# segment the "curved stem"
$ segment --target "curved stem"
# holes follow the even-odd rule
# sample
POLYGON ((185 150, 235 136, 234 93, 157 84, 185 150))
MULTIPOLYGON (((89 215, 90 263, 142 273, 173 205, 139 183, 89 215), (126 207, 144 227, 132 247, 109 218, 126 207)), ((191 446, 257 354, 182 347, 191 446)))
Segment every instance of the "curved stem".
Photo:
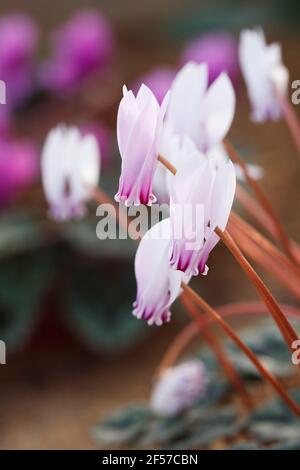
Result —
POLYGON ((254 192, 258 200, 265 211, 270 217, 273 223, 279 239, 285 251, 292 261, 298 264, 298 259, 294 255, 289 238, 285 230, 272 206, 265 194, 257 182, 250 175, 246 164, 232 145, 226 138, 224 141, 224 145, 228 154, 232 160, 240 166, 244 174, 246 180, 249 185, 254 192))
MULTIPOLYGON (((163 357, 159 366, 158 371, 162 371, 174 365, 183 351, 197 334, 201 333, 203 327, 199 327, 194 321, 185 326, 174 339, 163 357)), ((259 315, 264 316, 270 314, 264 303, 256 301, 252 301, 248 302, 236 302, 223 305, 215 308, 221 317, 227 317, 243 315, 259 315)), ((281 305, 282 309, 287 316, 300 320, 300 310, 294 307, 287 305, 281 305)), ((215 323, 215 319, 210 317, 205 320, 209 323, 211 322, 215 323)))
MULTIPOLYGON (((277 232, 271 219, 253 197, 237 182, 236 195, 237 199, 241 204, 261 227, 267 231, 271 235, 274 240, 278 241, 278 237, 277 232)), ((290 240, 290 246, 294 256, 297 260, 298 264, 300 264, 300 248, 298 244, 294 240, 290 240)))
POLYGON ((222 231, 218 226, 215 230, 216 234, 220 237, 226 246, 243 269, 255 287, 264 302, 265 303, 279 328, 290 350, 294 340, 298 339, 298 335, 281 310, 277 302, 262 280, 244 256, 241 251, 227 231, 222 231))
POLYGON ((225 374, 236 390, 246 408, 250 411, 253 407, 252 400, 246 388, 227 353, 227 352, 223 347, 219 339, 212 330, 205 317, 199 315, 194 304, 187 295, 181 295, 181 301, 187 312, 195 322, 195 324, 200 332, 202 332, 204 338, 211 348, 214 353, 216 358, 225 374))
POLYGON ((157 158, 160 163, 161 163, 174 175, 176 175, 177 171, 177 169, 164 157, 160 155, 159 154, 157 158))
POLYGON ((300 299, 300 285, 296 277, 284 269, 283 265, 279 264, 274 257, 268 253, 257 243, 248 236, 238 227, 231 221, 228 223, 228 230, 231 235, 245 254, 250 258, 256 262, 266 271, 279 281, 280 284, 285 287, 298 299, 300 299))
POLYGON ((292 411, 300 418, 300 408, 297 404, 285 391, 281 384, 273 374, 271 374, 259 360, 255 354, 248 347, 238 336, 230 326, 211 306, 186 284, 182 283, 182 287, 184 291, 200 308, 214 318, 215 320, 225 332, 247 356, 256 368, 261 374, 272 386, 282 398, 292 411))
POLYGON ((277 95, 279 100, 280 100, 281 106, 285 120, 294 142, 298 152, 299 157, 300 155, 300 124, 294 109, 292 105, 285 94, 280 93, 282 92, 277 91, 277 95))
POLYGON ((297 297, 300 297, 300 268, 289 260, 283 253, 258 231, 238 215, 232 211, 229 220, 228 232, 236 234, 232 238, 238 237, 237 239, 242 240, 241 247, 245 247, 249 246, 248 253, 252 258, 256 251, 261 253, 261 259, 258 255, 256 258, 263 268, 269 269, 270 273, 275 275, 283 283, 288 286, 293 288, 293 292, 296 293, 297 297), (267 258, 268 262, 265 261, 267 258))

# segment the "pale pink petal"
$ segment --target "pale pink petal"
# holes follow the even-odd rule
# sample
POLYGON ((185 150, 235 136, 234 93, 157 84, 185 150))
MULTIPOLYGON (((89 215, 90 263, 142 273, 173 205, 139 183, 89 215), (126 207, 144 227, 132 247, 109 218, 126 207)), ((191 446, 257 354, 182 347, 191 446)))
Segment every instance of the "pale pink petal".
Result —
POLYGON ((131 92, 124 91, 125 94, 119 108, 118 119, 118 139, 119 147, 122 159, 122 167, 118 192, 115 197, 118 202, 123 200, 126 205, 137 204, 146 204, 151 205, 156 199, 152 191, 153 180, 157 162, 158 142, 163 119, 168 100, 167 96, 160 108, 155 97, 149 88, 144 85, 142 85, 135 99, 131 92))
POLYGON ((204 122, 206 150, 222 141, 229 130, 232 123, 235 111, 235 94, 233 86, 229 78, 226 73, 222 73, 213 83, 209 88, 205 96, 203 105, 205 118, 204 122))
POLYGON ((134 304, 134 309, 133 314, 138 318, 142 318, 147 321, 149 325, 155 324, 160 325, 165 322, 170 320, 170 307, 172 303, 180 293, 181 289, 181 283, 184 279, 181 272, 172 270, 169 266, 168 259, 168 255, 170 247, 170 220, 166 219, 151 228, 142 239, 137 250, 135 261, 135 272, 137 283, 137 298, 134 304))
POLYGON ((278 120, 282 115, 281 105, 277 95, 276 88, 282 93, 286 93, 288 82, 288 72, 282 63, 280 45, 276 43, 267 45, 263 31, 260 29, 256 30, 243 30, 240 37, 239 52, 239 56, 241 68, 246 82, 248 94, 251 103, 252 111, 251 117, 256 122, 264 122, 268 120, 278 120))
POLYGON ((214 231, 217 226, 222 230, 225 230, 231 210, 234 198, 236 185, 236 177, 234 165, 229 159, 228 162, 224 162, 220 167, 215 178, 211 199, 210 223, 207 230, 206 239, 199 263, 199 268, 200 272, 205 271, 207 260, 210 253, 219 241, 219 238, 214 231))
POLYGON ((202 104, 203 96, 207 87, 208 79, 208 69, 206 64, 198 64, 191 62, 183 67, 178 73, 173 83, 171 90, 171 96, 166 119, 167 123, 176 134, 181 135, 188 135, 197 144, 199 137, 199 133, 201 129, 202 111, 202 104))

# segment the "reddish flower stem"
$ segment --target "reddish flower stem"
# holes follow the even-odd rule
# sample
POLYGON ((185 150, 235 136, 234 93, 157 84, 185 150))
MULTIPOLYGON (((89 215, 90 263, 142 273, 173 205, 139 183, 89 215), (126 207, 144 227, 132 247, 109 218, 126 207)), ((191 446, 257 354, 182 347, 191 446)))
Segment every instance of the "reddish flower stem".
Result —
POLYGON ((288 258, 276 247, 266 238, 247 222, 243 219, 237 214, 232 211, 230 217, 230 222, 234 224, 238 229, 242 231, 244 235, 250 238, 278 263, 283 270, 289 272, 293 280, 295 280, 298 287, 300 287, 300 268, 296 265, 288 258))
MULTIPOLYGON (((291 349, 292 343, 299 338, 294 329, 284 315, 275 299, 267 287, 250 264, 246 259, 239 248, 226 230, 224 232, 218 227, 216 227, 215 232, 219 236, 243 269, 256 289, 269 310, 281 333, 289 349, 291 349)), ((258 189, 258 195, 263 195, 262 199, 266 204, 266 208, 269 207, 269 203, 254 180, 249 176, 246 165, 240 158, 235 150, 229 142, 225 142, 227 150, 230 155, 233 154, 236 162, 240 163, 245 173, 245 177, 251 181, 251 185, 258 189)), ((176 168, 162 156, 158 156, 158 160, 173 174, 176 174, 176 168)), ((273 213, 272 207, 270 212, 273 213)), ((274 220, 277 220, 276 215, 274 220)))
POLYGON ((173 175, 176 175, 177 171, 177 170, 167 159, 160 155, 158 155, 158 161, 164 165, 173 175))
POLYGON ((281 106, 286 123, 294 142, 298 152, 300 158, 300 124, 297 116, 293 107, 286 94, 283 94, 278 91, 277 94, 279 101, 280 99, 281 106))
POLYGON ((231 221, 229 221, 228 230, 231 235, 245 254, 258 263, 262 268, 268 272, 279 281, 281 285, 283 285, 298 299, 300 299, 300 285, 296 277, 289 271, 284 269, 283 265, 279 264, 275 257, 270 254, 261 246, 253 240, 231 221))
POLYGON ((263 377, 268 381, 294 413, 296 415, 300 418, 300 408, 297 404, 285 391, 283 387, 276 377, 271 374, 264 366, 257 357, 239 337, 225 320, 201 297, 192 289, 184 283, 181 284, 184 291, 191 299, 198 306, 205 312, 211 316, 225 332, 247 356, 263 377))
MULTIPOLYGON (((180 332, 175 338, 167 350, 159 366, 158 370, 161 372, 175 364, 185 348, 186 348, 195 336, 201 332, 204 325, 201 327, 193 321, 180 331, 180 332)), ((266 308, 265 304, 261 302, 252 301, 250 302, 239 302, 222 305, 215 308, 221 317, 226 317, 237 316, 246 314, 251 315, 267 315, 270 313, 266 308)), ((300 320, 300 310, 294 307, 286 305, 281 305, 281 307, 287 316, 300 320)), ((210 317, 205 319, 209 323, 211 322, 215 323, 215 318, 210 317)))
POLYGON ((240 166, 244 174, 246 180, 249 185, 254 192, 258 200, 265 211, 269 216, 273 223, 279 239, 281 243, 283 248, 292 261, 298 264, 298 259, 294 255, 293 251, 291 247, 291 243, 287 234, 277 215, 268 199, 263 191, 259 185, 252 177, 249 173, 247 166, 236 150, 229 141, 225 138, 224 144, 228 154, 232 160, 240 166))
POLYGON ((227 353, 227 351, 223 348, 221 343, 208 323, 206 318, 198 314, 196 307, 187 295, 182 295, 180 299, 187 312, 194 321, 197 328, 202 333, 204 338, 211 348, 214 353, 216 358, 227 377, 232 384, 240 398, 246 409, 251 410, 253 406, 251 398, 246 388, 227 353))
POLYGON ((237 245, 227 231, 222 231, 218 226, 215 231, 243 269, 251 281, 269 310, 290 350, 294 340, 298 339, 298 335, 281 310, 277 302, 267 287, 250 264, 246 259, 237 245))

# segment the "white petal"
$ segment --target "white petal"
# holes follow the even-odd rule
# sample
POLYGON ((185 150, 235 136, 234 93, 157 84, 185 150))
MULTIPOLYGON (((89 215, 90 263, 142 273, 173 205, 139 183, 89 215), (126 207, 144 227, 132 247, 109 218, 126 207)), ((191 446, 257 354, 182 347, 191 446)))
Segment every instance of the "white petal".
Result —
POLYGON ((222 73, 209 88, 205 96, 203 105, 204 107, 204 114, 205 118, 204 123, 207 149, 212 146, 221 142, 231 127, 235 111, 235 93, 231 82, 227 74, 222 73))
POLYGON ((187 134, 193 140, 197 142, 199 135, 202 116, 202 102, 203 96, 207 87, 208 79, 208 69, 206 64, 198 64, 190 62, 181 69, 174 80, 171 90, 171 96, 167 114, 166 121, 175 133, 179 135, 187 134))

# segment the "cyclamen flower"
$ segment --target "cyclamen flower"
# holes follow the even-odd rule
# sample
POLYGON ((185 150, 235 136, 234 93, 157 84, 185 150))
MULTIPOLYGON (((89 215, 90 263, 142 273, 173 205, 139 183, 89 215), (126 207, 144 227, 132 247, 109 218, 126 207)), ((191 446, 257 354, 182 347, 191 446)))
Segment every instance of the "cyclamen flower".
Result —
POLYGON ((75 88, 80 85, 81 81, 94 71, 103 69, 111 60, 114 47, 114 40, 112 28, 105 16, 96 11, 87 9, 78 12, 74 15, 62 26, 53 32, 52 39, 52 55, 50 59, 41 69, 41 79, 44 86, 54 92, 65 92, 75 88))
POLYGON ((123 97, 119 106, 117 122, 117 135, 120 153, 122 160, 122 167, 118 192, 115 197, 116 201, 123 201, 127 207, 132 204, 138 205, 143 204, 150 205, 157 200, 152 191, 152 186, 154 174, 157 165, 158 147, 158 141, 167 104, 168 98, 167 94, 160 108, 155 97, 149 88, 143 84, 136 96, 124 86, 123 91, 123 97))
POLYGON ((38 149, 31 141, 16 141, 5 138, 6 139, 0 138, 0 207, 6 206, 8 204, 12 201, 20 190, 24 190, 34 182, 38 175, 39 164, 38 161, 38 149))
POLYGON ((281 117, 282 113, 280 101, 278 94, 286 94, 288 85, 288 80, 289 76, 287 68, 282 64, 281 47, 279 43, 275 43, 267 45, 264 33, 261 29, 255 30, 243 30, 240 37, 239 53, 240 65, 247 85, 248 93, 252 108, 252 119, 256 122, 264 122, 268 120, 277 120, 281 117))
POLYGON ((198 64, 191 62, 183 67, 178 73, 172 85, 170 100, 166 116, 166 125, 172 133, 182 138, 186 135, 193 141, 199 150, 205 153, 215 145, 220 144, 229 130, 234 116, 235 106, 235 94, 231 81, 225 73, 221 73, 208 89, 208 68, 207 64, 198 64))
POLYGON ((206 393, 209 380, 207 371, 202 361, 198 360, 190 360, 166 370, 154 387, 150 402, 150 406, 153 411, 161 416, 170 417, 175 416, 194 405, 196 401, 203 397, 206 393))
POLYGON ((170 308, 173 303, 181 292, 181 281, 187 282, 188 278, 181 273, 170 268, 168 259, 170 247, 170 219, 166 219, 153 226, 143 237, 137 250, 135 261, 135 272, 137 283, 137 298, 134 304, 133 315, 140 319, 146 320, 149 325, 161 325, 166 322, 170 321, 171 315, 170 308))
POLYGON ((78 129, 73 127, 68 128, 63 126, 59 126, 51 131, 47 138, 42 152, 41 163, 42 180, 46 197, 50 206, 50 216, 59 220, 63 220, 74 217, 76 218, 84 215, 85 211, 85 204, 90 198, 90 191, 97 185, 100 171, 100 154, 96 139, 90 135, 83 137, 78 129))
POLYGON ((0 79, 6 83, 6 105, 10 110, 16 106, 20 105, 33 90, 34 63, 38 44, 38 28, 32 18, 24 14, 15 13, 0 17, 0 42, 1 46, 0 63, 0 79))
POLYGON ((217 226, 223 231, 227 224, 234 198, 236 182, 235 168, 230 160, 218 162, 217 166, 212 160, 201 154, 195 150, 187 156, 185 165, 178 169, 177 173, 174 177, 171 189, 170 212, 172 231, 172 248, 170 254, 170 265, 175 269, 180 270, 187 275, 207 274, 208 269, 206 265, 210 253, 220 239, 215 232, 217 226))

